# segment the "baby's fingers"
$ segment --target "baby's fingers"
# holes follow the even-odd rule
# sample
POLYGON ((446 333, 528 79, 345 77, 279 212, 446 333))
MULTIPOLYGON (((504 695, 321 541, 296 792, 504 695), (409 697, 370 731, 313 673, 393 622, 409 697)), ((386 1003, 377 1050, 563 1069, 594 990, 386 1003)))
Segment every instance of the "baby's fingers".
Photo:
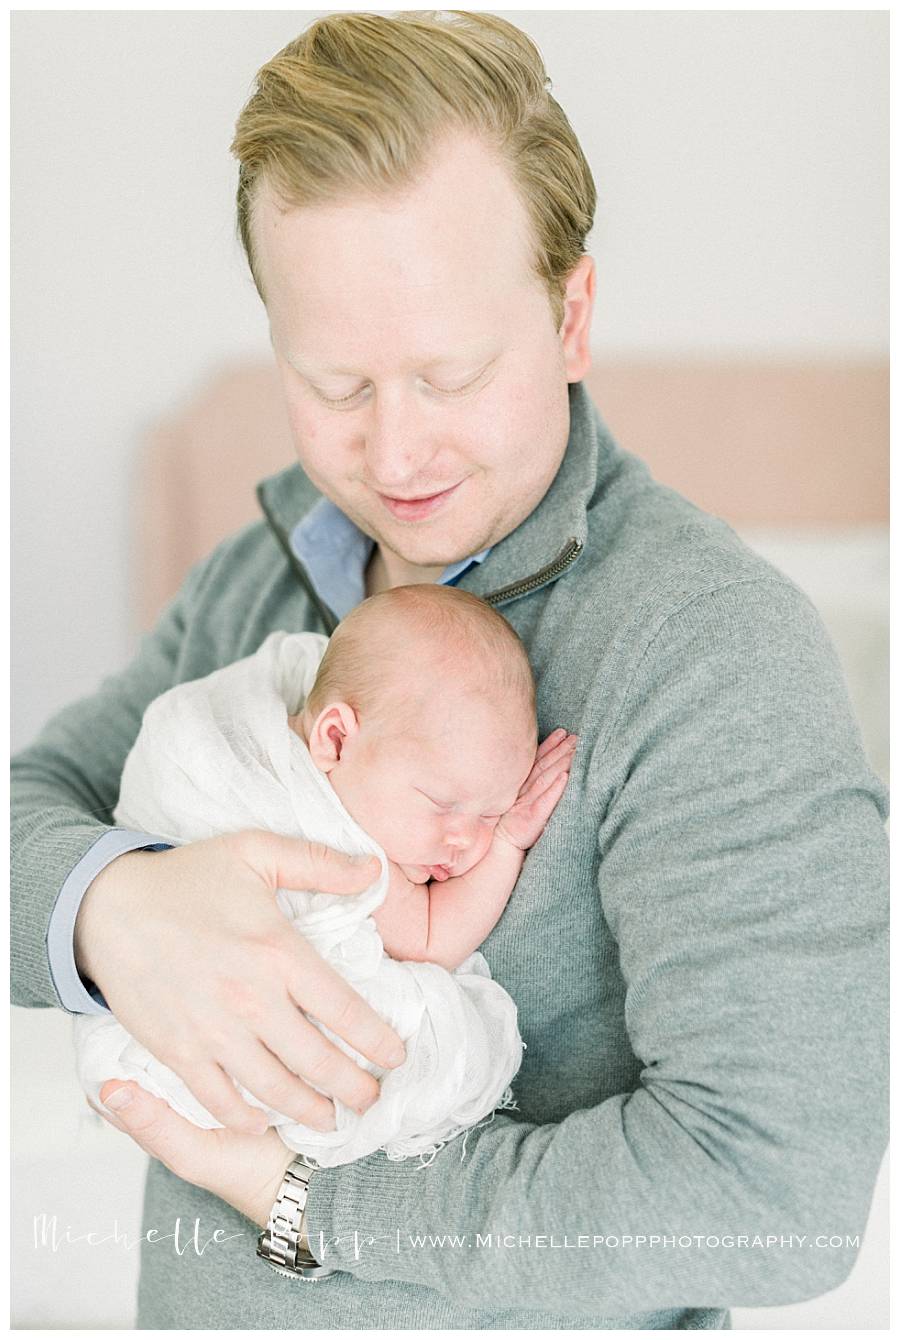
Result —
POLYGON ((546 754, 550 750, 556 746, 566 738, 567 732, 562 728, 557 728, 540 744, 536 752, 536 761, 541 760, 546 754))
POLYGON ((519 800, 528 802, 541 793, 554 781, 560 771, 564 770, 564 765, 557 764, 532 773, 520 792, 519 800))
POLYGON ((534 819, 542 825, 541 832, 546 825, 565 789, 569 776, 568 771, 552 775, 545 788, 530 800, 530 812, 534 819))
POLYGON ((532 772, 527 780, 529 782, 536 776, 550 769, 557 768, 561 765, 568 765, 577 747, 578 737, 564 733, 562 738, 551 744, 552 736, 547 739, 541 747, 544 751, 539 750, 532 772), (547 745, 551 746, 545 749, 547 745))
POLYGON ((531 804, 562 778, 567 778, 571 758, 568 754, 563 758, 548 766, 542 771, 536 772, 531 776, 520 794, 520 801, 525 804, 531 804))

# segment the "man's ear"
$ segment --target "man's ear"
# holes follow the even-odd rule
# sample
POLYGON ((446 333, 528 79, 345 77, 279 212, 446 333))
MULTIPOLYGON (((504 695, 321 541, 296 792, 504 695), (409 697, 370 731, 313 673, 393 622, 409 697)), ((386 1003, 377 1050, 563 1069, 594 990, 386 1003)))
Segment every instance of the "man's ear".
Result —
POLYGON ((588 255, 583 255, 567 278, 563 320, 560 331, 566 367, 567 382, 577 382, 584 378, 591 367, 590 332, 596 289, 596 270, 593 258, 588 255))
POLYGON ((356 735, 359 729, 359 719, 355 710, 345 702, 340 702, 327 705, 315 719, 309 735, 308 748, 314 763, 325 774, 330 773, 339 763, 346 743, 356 735))

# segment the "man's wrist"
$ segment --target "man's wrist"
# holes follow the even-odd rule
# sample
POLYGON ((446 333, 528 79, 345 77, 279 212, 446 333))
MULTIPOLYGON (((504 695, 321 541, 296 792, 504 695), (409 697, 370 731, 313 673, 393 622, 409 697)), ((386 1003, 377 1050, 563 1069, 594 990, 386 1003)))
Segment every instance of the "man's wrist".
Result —
POLYGON ((123 828, 108 828, 100 832, 67 873, 58 892, 46 930, 46 953, 49 970, 62 1007, 70 1014, 109 1015, 109 1008, 98 987, 91 982, 86 969, 81 976, 76 962, 74 938, 77 918, 88 889, 103 869, 124 854, 139 850, 157 851, 171 847, 172 843, 140 831, 123 828))
POLYGON ((265 1229, 284 1180, 285 1174, 297 1155, 282 1145, 283 1158, 279 1161, 276 1167, 260 1188, 249 1209, 248 1216, 259 1228, 265 1229))
POLYGON ((128 866, 140 859, 152 859, 153 854, 145 850, 132 850, 123 853, 112 860, 97 874, 88 886, 81 901, 75 921, 73 937, 73 949, 76 968, 82 978, 97 983, 98 964, 96 949, 101 938, 100 933, 111 900, 120 888, 128 866))
POLYGON ((319 1170, 315 1162, 301 1154, 293 1156, 285 1171, 257 1242, 257 1253, 275 1272, 294 1279, 312 1282, 323 1279, 335 1273, 336 1268, 318 1261, 312 1251, 309 1241, 306 1208, 310 1181, 319 1170))

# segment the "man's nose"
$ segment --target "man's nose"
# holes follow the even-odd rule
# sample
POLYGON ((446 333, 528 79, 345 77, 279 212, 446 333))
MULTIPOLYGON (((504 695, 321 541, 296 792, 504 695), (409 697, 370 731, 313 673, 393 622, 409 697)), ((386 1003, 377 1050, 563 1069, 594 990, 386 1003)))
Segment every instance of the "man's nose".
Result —
POLYGON ((394 489, 399 497, 433 482, 427 478, 428 467, 437 449, 431 438, 425 418, 416 402, 415 394, 396 390, 380 391, 373 396, 364 431, 368 480, 379 490, 391 495, 394 489))

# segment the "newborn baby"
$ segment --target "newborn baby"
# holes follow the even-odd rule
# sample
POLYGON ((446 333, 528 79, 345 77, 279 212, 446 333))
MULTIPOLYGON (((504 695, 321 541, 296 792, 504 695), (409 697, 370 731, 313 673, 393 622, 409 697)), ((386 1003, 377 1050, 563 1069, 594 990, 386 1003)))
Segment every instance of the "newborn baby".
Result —
MULTIPOLYGON (((386 1075, 313 1020, 340 1047, 382 1081, 380 1099, 362 1116, 335 1102, 336 1130, 322 1133, 270 1109, 237 1084, 249 1103, 263 1108, 287 1145, 331 1167, 381 1148, 394 1158, 433 1150, 508 1099, 508 1085, 522 1059, 515 1007, 475 950, 502 914, 529 846, 537 840, 564 788, 575 739, 558 730, 537 751, 533 679, 522 644, 506 621, 481 600, 454 588, 426 585, 391 590, 362 603, 327 640, 318 634, 272 634, 255 655, 165 693, 150 705, 123 772, 116 822, 181 843, 251 827, 264 827, 348 852, 378 855, 383 872, 372 888, 352 897, 279 889, 277 904, 291 922, 405 1040, 408 1059, 386 1075)), ((173 1072, 147 1052, 110 1016, 81 1016, 75 1023, 80 1078, 94 1102, 105 1079, 134 1079, 200 1126, 219 1125, 173 1072)))
POLYGON ((425 585, 395 589, 365 601, 336 628, 302 712, 288 718, 347 810, 389 856, 389 895, 373 915, 387 953, 399 960, 426 960, 455 969, 481 944, 500 917, 521 870, 525 851, 536 842, 565 786, 576 738, 558 729, 537 749, 534 685, 525 650, 515 632, 489 605, 455 588, 425 585))

